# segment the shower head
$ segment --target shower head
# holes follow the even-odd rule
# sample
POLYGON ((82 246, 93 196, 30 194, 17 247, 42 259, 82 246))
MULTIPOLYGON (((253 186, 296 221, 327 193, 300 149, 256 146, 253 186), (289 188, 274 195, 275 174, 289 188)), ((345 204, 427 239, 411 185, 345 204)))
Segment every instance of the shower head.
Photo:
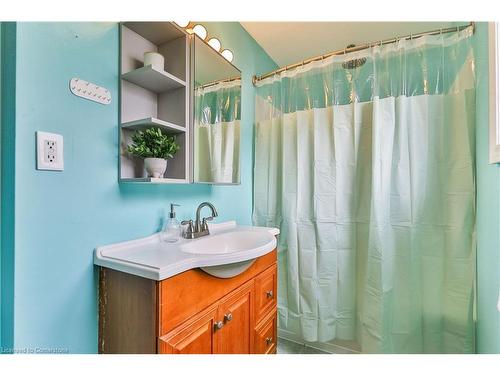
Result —
MULTIPOLYGON (((346 61, 342 63, 342 67, 345 69, 355 69, 365 64, 366 60, 366 58, 362 58, 358 59, 355 59, 346 61)), ((354 44, 350 44, 345 48, 347 49, 355 47, 355 45, 354 44)))

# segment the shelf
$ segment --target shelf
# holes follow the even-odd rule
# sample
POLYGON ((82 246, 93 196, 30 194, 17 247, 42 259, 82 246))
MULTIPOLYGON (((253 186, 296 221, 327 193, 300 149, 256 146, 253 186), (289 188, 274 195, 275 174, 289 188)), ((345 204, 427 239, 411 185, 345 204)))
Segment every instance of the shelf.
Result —
POLYGON ((120 182, 125 183, 140 183, 161 184, 170 184, 174 183, 181 184, 186 184, 190 182, 186 179, 163 178, 158 178, 146 177, 144 178, 122 178, 121 177, 120 182))
POLYGON ((180 38, 185 37, 186 33, 182 29, 178 27, 174 24, 169 22, 125 22, 124 25, 131 30, 140 35, 147 40, 148 40, 157 45, 161 45, 173 40, 180 38))
POLYGON ((153 127, 151 126, 157 127, 169 133, 186 133, 186 128, 181 126, 170 123, 153 117, 146 118, 127 122, 121 124, 121 129, 129 129, 133 130, 138 129, 145 127, 153 127))
POLYGON ((122 74, 122 78, 127 81, 154 92, 158 94, 174 89, 184 87, 186 86, 186 82, 165 71, 158 70, 153 68, 152 65, 148 65, 122 74))

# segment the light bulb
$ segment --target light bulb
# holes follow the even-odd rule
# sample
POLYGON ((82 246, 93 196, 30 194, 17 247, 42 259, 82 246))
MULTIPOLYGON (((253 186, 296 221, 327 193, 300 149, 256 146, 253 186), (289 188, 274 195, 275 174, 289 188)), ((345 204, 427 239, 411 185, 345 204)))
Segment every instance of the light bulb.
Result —
POLYGON ((204 40, 205 39, 207 35, 207 31, 203 25, 199 24, 198 24, 193 27, 193 29, 194 33, 198 35, 200 38, 204 40))
POLYGON ((221 53, 224 58, 230 62, 232 62, 234 57, 232 51, 228 49, 226 49, 221 52, 221 53))
POLYGON ((181 27, 182 28, 183 28, 187 27, 190 23, 190 21, 182 20, 184 21, 174 21, 174 23, 181 27))
POLYGON ((208 44, 215 50, 218 52, 220 51, 221 47, 221 42, 216 38, 210 38, 212 39, 208 40, 208 44))

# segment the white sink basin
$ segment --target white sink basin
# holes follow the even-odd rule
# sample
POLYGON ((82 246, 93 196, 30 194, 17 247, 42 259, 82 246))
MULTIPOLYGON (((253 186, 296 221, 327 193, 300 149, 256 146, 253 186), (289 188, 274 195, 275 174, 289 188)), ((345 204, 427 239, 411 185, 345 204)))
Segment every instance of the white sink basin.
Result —
MULTIPOLYGON (((180 247, 181 251, 188 253, 202 255, 218 255, 250 252, 255 253, 259 253, 267 248, 275 248, 275 240, 273 235, 267 231, 232 230, 228 232, 217 234, 212 234, 186 243, 180 247)), ((228 278, 233 277, 247 270, 255 261, 255 257, 246 260, 227 264, 222 264, 213 266, 201 267, 200 268, 211 275, 221 278, 228 278)))
POLYGON ((274 237, 268 231, 248 231, 237 230, 218 234, 213 234, 188 242, 181 246, 181 250, 188 253, 197 254, 226 254, 245 251, 253 251, 266 246, 272 242, 274 237))
POLYGON ((216 277, 226 278, 235 276, 245 271, 258 258, 270 252, 276 248, 276 236, 280 231, 275 228, 240 226, 233 221, 217 224, 208 224, 211 234, 194 240, 182 239, 175 243, 162 242, 158 233, 148 237, 109 245, 96 248, 94 254, 94 264, 133 274, 139 276, 155 280, 163 280, 190 269, 199 268, 216 277))

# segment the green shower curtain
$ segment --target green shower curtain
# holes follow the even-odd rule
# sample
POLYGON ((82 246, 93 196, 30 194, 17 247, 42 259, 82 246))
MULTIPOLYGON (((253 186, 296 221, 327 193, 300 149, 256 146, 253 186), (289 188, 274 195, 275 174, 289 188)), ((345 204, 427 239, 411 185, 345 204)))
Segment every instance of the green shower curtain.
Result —
POLYGON ((280 333, 310 342, 329 342, 336 339, 355 341, 364 353, 469 353, 474 351, 475 193, 474 157, 475 95, 474 60, 470 39, 472 27, 459 32, 425 37, 372 48, 343 56, 334 56, 261 81, 257 88, 254 189, 254 224, 280 227, 279 254, 278 315, 280 333), (355 69, 345 69, 342 63, 352 59, 365 59, 363 65, 355 69))
POLYGON ((194 124, 196 146, 194 147, 195 153, 194 173, 195 181, 213 183, 239 183, 240 179, 239 157, 241 106, 241 80, 226 82, 220 82, 208 87, 199 87, 195 89, 194 102, 195 109, 194 124))

